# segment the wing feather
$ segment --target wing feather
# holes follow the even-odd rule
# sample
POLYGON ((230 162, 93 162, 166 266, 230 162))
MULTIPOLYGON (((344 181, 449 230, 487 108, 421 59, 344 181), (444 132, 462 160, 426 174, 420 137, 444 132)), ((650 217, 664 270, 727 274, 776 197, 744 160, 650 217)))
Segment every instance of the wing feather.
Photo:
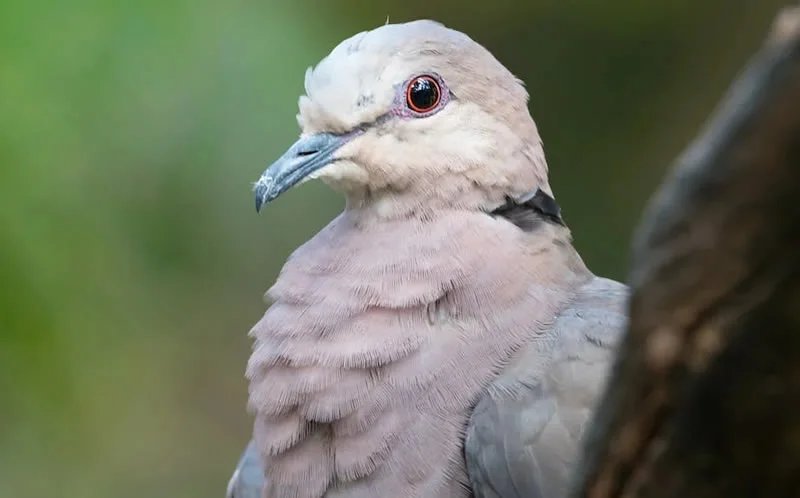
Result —
POLYGON ((471 484, 476 498, 560 498, 566 494, 569 477, 576 457, 581 435, 588 421, 597 398, 603 387, 614 349, 625 326, 628 290, 623 284, 607 279, 595 277, 581 288, 571 306, 560 314, 553 326, 552 341, 537 342, 520 351, 475 407, 468 426, 465 443, 465 454, 471 484))
POLYGON ((252 439, 243 453, 233 474, 228 484, 226 498, 261 498, 264 481, 264 474, 260 457, 252 439))

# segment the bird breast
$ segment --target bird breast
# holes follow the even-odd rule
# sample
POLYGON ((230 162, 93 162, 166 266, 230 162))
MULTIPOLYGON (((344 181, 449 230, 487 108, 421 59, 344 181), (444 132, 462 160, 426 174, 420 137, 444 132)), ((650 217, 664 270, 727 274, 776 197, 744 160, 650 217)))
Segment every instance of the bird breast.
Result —
POLYGON ((292 254, 268 295, 273 303, 251 332, 256 342, 248 367, 251 408, 256 412, 255 439, 265 461, 267 481, 265 497, 470 497, 462 454, 463 435, 471 407, 517 349, 540 336, 563 303, 564 293, 558 290, 564 270, 546 260, 547 244, 537 247, 534 238, 511 224, 480 213, 447 213, 426 222, 402 220, 376 224, 362 223, 357 214, 347 211, 292 254))

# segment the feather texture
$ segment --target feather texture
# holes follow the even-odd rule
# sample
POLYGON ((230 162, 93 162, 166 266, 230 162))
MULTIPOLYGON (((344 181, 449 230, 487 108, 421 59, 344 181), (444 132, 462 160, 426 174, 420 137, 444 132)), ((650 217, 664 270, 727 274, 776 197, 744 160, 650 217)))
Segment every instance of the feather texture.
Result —
POLYGON ((604 383, 609 362, 626 323, 627 288, 618 282, 595 277, 579 289, 569 307, 561 311, 548 335, 551 341, 526 347, 519 351, 504 372, 493 382, 472 413, 465 444, 465 452, 472 487, 476 498, 558 498, 566 495, 569 474, 574 466, 580 439, 604 383))
MULTIPOLYGON (((482 213, 444 212, 424 223, 409 220, 372 224, 359 223, 357 211, 348 210, 292 255, 269 294, 274 303, 251 332, 256 341, 247 374, 251 382, 250 404, 256 413, 255 439, 265 463, 268 490, 265 497, 376 496, 391 497, 468 496, 468 483, 462 456, 462 440, 471 408, 516 350, 528 344, 549 342, 547 330, 557 312, 569 302, 570 291, 588 278, 574 252, 557 250, 541 231, 533 235, 508 222, 482 213), (438 302, 438 313, 431 323, 428 306, 438 302)), ((567 230, 547 226, 551 239, 568 236, 567 230)))

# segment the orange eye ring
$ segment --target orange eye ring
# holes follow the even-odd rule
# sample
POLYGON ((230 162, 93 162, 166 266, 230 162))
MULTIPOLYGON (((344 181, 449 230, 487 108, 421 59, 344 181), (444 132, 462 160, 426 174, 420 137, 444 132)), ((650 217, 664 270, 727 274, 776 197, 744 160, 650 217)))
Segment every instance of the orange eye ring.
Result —
POLYGON ((442 98, 440 84, 433 76, 423 75, 414 78, 408 84, 406 90, 406 105, 414 112, 422 114, 427 113, 435 109, 440 103, 442 98))

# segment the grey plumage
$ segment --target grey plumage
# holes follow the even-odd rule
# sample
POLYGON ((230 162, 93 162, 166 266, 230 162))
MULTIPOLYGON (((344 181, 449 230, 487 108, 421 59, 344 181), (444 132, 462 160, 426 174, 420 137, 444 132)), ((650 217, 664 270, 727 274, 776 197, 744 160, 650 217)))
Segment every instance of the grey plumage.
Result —
POLYGON ((520 352, 492 385, 473 410, 465 441, 465 454, 470 481, 476 498, 549 498, 566 496, 568 476, 576 459, 580 436, 589 420, 592 406, 600 392, 611 352, 626 324, 625 306, 628 293, 627 287, 612 280, 595 277, 579 289, 569 307, 561 311, 546 339, 520 352))
POLYGON ((261 459, 254 442, 251 440, 244 451, 230 480, 229 481, 226 493, 226 498, 261 498, 261 495, 264 483, 264 471, 261 459))

